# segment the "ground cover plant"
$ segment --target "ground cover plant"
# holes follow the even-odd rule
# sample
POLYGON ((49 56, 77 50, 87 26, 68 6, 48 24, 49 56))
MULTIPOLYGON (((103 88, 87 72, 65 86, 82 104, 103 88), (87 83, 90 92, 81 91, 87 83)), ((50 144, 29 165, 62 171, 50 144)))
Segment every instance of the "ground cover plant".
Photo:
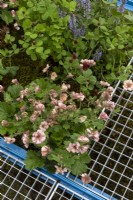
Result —
MULTIPOLYGON (((22 141, 21 145, 29 150, 25 161, 27 168, 31 169, 44 166, 52 172, 63 173, 69 170, 76 175, 81 175, 83 181, 87 183, 90 179, 85 172, 90 159, 88 154, 88 150, 93 140, 99 141, 99 130, 103 128, 104 122, 108 119, 108 115, 101 109, 106 108, 112 111, 116 104, 110 100, 113 90, 110 84, 118 80, 126 80, 131 70, 131 66, 126 67, 127 61, 132 55, 133 40, 132 36, 133 32, 133 17, 131 13, 122 9, 123 4, 118 10, 115 0, 111 3, 103 0, 96 1, 80 1, 58 0, 54 1, 48 0, 44 0, 38 1, 34 0, 22 1, 10 0, 10 1, 0 1, 0 16, 1 28, 0 57, 1 61, 0 66, 1 83, 0 90, 1 94, 0 111, 0 119, 1 121, 0 132, 8 143, 14 142, 19 143, 22 141)), ((124 84, 125 89, 132 90, 132 81, 127 80, 124 84)))

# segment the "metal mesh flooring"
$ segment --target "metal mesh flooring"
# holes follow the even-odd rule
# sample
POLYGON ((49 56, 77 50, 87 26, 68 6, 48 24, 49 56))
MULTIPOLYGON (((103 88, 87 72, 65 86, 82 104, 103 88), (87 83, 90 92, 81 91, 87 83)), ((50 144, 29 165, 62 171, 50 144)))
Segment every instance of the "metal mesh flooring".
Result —
POLYGON ((0 196, 0 200, 42 200, 47 199, 48 196, 51 192, 56 183, 56 181, 50 177, 36 170, 29 171, 25 170, 23 162, 21 162, 17 160, 8 154, 4 153, 1 152, 0 169, 0 196))
MULTIPOLYGON (((120 108, 120 112, 114 116, 110 113, 108 122, 107 122, 103 131, 101 131, 100 140, 98 143, 94 143, 90 151, 90 156, 91 154, 92 159, 91 163, 88 168, 89 174, 92 178, 92 183, 91 181, 92 189, 91 187, 92 192, 96 187, 102 191, 100 192, 98 191, 99 194, 103 195, 104 192, 110 195, 110 199, 116 198, 120 200, 133 200, 133 92, 123 90, 121 82, 119 81, 116 87, 113 95, 113 99, 116 103, 116 107, 120 108)), ((73 177, 73 181, 78 182, 77 177, 73 177)), ((130 77, 133 81, 133 73, 130 77)), ((68 174, 68 178, 72 178, 70 174, 68 174)), ((89 186, 84 185, 85 188, 89 186)))

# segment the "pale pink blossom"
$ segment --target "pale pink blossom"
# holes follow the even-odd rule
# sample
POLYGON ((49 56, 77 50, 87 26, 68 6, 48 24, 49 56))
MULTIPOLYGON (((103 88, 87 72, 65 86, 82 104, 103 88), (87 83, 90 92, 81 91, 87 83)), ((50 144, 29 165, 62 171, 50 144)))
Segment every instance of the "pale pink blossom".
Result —
POLYGON ((66 171, 67 173, 67 168, 64 168, 60 166, 55 165, 56 170, 55 174, 56 172, 56 174, 61 173, 63 176, 66 171))
POLYGON ((22 141, 26 149, 27 148, 29 147, 29 132, 30 134, 29 130, 28 130, 24 132, 22 137, 22 141))
POLYGON ((38 111, 41 115, 41 112, 43 112, 45 108, 44 104, 43 104, 39 101, 35 101, 34 103, 34 107, 36 111, 38 111))
POLYGON ((108 101, 111 100, 112 97, 111 96, 109 92, 105 91, 104 91, 101 96, 104 100, 108 101))
POLYGON ((14 27, 16 30, 20 30, 20 28, 17 22, 15 24, 14 22, 14 27))
POLYGON ((86 96, 82 93, 77 93, 73 91, 71 94, 71 97, 74 99, 80 99, 78 100, 83 101, 85 97, 86 96))
POLYGON ((89 138, 87 137, 88 136, 83 135, 79 136, 78 141, 86 143, 89 142, 89 138))
POLYGON ((37 93, 41 91, 40 87, 39 86, 35 86, 35 93, 37 93))
POLYGON ((68 88, 69 90, 71 86, 68 84, 63 83, 61 87, 61 91, 63 92, 67 92, 68 90, 68 88))
POLYGON ((79 153, 84 154, 86 151, 87 153, 87 151, 89 147, 89 145, 83 145, 85 146, 80 146, 79 149, 79 153))
POLYGON ((0 91, 1 93, 4 92, 4 88, 1 84, 0 86, 0 91))
POLYGON ((58 107, 56 105, 55 108, 54 107, 51 112, 54 116, 55 115, 58 113, 58 107))
POLYGON ((111 85, 109 83, 104 81, 100 81, 101 86, 105 86, 104 87, 106 86, 109 87, 111 85))
POLYGON ((16 120, 17 121, 21 120, 21 116, 20 116, 16 114, 14 115, 16 120))
POLYGON ((84 173, 82 174, 81 175, 81 181, 86 184, 90 183, 91 182, 91 178, 88 174, 84 173))
POLYGON ((18 83, 20 82, 16 79, 12 79, 12 81, 11 82, 16 85, 20 84, 18 83))
POLYGON ((32 115, 30 117, 30 121, 32 122, 36 121, 36 120, 38 117, 40 113, 37 112, 39 111, 34 111, 32 115))
POLYGON ((50 75, 51 80, 55 80, 57 77, 57 73, 56 72, 52 72, 50 75))
POLYGON ((92 128, 88 128, 87 130, 88 136, 89 137, 93 139, 94 141, 98 142, 99 140, 99 132, 98 131, 94 131, 92 128))
POLYGON ((102 108, 102 104, 100 100, 98 98, 96 101, 96 105, 98 108, 102 108))
POLYGON ((8 126, 9 124, 10 123, 6 120, 2 120, 1 125, 4 126, 8 126))
POLYGON ((22 112, 21 115, 23 117, 27 117, 28 116, 28 112, 22 112))
POLYGON ((32 142, 35 144, 40 144, 46 140, 46 136, 44 132, 45 131, 40 130, 39 128, 37 131, 33 133, 32 138, 32 142))
POLYGON ((20 109, 21 112, 25 112, 26 108, 26 106, 24 104, 20 109))
POLYGON ((67 78, 73 78, 75 76, 71 73, 68 73, 67 78))
POLYGON ((91 60, 87 59, 82 59, 81 62, 83 65, 85 62, 90 66, 94 66, 96 63, 94 60, 90 59, 91 60))
POLYGON ((40 130, 46 131, 49 127, 49 125, 47 121, 43 121, 43 123, 42 121, 39 127, 40 130))
POLYGON ((114 88, 110 86, 110 88, 109 86, 106 90, 111 96, 112 92, 113 94, 114 88))
POLYGON ((74 143, 70 143, 67 148, 66 148, 68 152, 77 153, 79 153, 80 143, 78 142, 74 143))
POLYGON ((104 108, 112 111, 115 107, 116 104, 112 101, 103 101, 103 104, 104 108))
POLYGON ((68 96, 66 93, 62 93, 60 96, 60 100, 63 102, 67 100, 68 96))
POLYGON ((123 84, 124 91, 125 90, 127 90, 132 91, 133 89, 133 81, 131 80, 125 80, 123 84))
POLYGON ((4 137, 4 141, 9 144, 11 144, 15 142, 17 140, 15 138, 9 137, 4 137))
POLYGON ((87 116, 80 116, 80 118, 79 118, 81 123, 85 122, 87 118, 87 116))
POLYGON ((76 105, 71 105, 73 104, 67 106, 68 111, 69 110, 76 110, 76 105))
POLYGON ((104 120, 105 122, 109 117, 105 112, 101 112, 100 116, 99 117, 99 118, 104 120))
POLYGON ((47 156, 51 150, 50 147, 46 146, 43 146, 41 149, 41 155, 43 156, 47 156))
POLYGON ((67 107, 62 101, 58 101, 58 108, 64 110, 68 109, 67 108, 67 107))
POLYGON ((20 98, 22 99, 30 93, 30 90, 28 88, 24 88, 26 89, 20 91, 20 98))
POLYGON ((15 10, 11 10, 12 17, 15 17, 16 15, 16 11, 15 10))
POLYGON ((44 73, 46 73, 50 67, 50 65, 48 63, 46 66, 42 71, 44 73))
POLYGON ((6 3, 2 3, 0 6, 3 10, 4 9, 8 7, 8 4, 6 3))
POLYGON ((56 91, 54 90, 50 90, 50 97, 51 99, 55 99, 58 95, 56 91))

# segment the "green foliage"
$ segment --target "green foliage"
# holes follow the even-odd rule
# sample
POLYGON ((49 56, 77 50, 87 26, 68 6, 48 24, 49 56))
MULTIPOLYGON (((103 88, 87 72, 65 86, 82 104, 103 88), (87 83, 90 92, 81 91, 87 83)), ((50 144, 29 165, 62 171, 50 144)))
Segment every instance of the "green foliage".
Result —
POLYGON ((26 157, 24 161, 25 164, 27 169, 31 170, 36 168, 39 167, 43 167, 44 165, 44 161, 40 156, 39 158, 38 153, 32 150, 29 150, 27 153, 26 157))
POLYGON ((19 68, 15 66, 5 67, 3 66, 2 61, 1 59, 0 62, 0 80, 2 80, 5 75, 9 73, 10 73, 14 76, 16 73, 18 69, 19 68))

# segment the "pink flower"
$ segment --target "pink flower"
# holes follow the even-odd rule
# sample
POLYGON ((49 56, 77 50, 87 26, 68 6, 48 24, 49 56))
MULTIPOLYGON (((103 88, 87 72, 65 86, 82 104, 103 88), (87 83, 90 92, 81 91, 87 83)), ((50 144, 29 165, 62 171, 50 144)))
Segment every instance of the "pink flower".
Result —
POLYGON ((101 96, 102 96, 103 99, 107 101, 111 100, 112 97, 111 96, 109 92, 105 91, 104 91, 101 96))
POLYGON ((32 122, 36 121, 36 120, 38 117, 40 113, 38 111, 34 111, 32 115, 30 117, 30 121, 32 122))
POLYGON ((80 118, 79 118, 81 123, 85 122, 87 118, 87 116, 80 116, 80 118))
POLYGON ((20 98, 22 99, 30 93, 30 90, 28 88, 24 88, 26 89, 20 91, 20 98))
POLYGON ((57 77, 57 73, 56 72, 52 72, 50 76, 51 78, 51 80, 55 80, 57 77))
POLYGON ((50 90, 50 98, 53 99, 57 97, 58 95, 56 91, 54 90, 50 90))
POLYGON ((43 121, 43 123, 42 121, 39 127, 40 130, 46 131, 49 127, 49 125, 47 121, 43 121))
POLYGON ((12 79, 12 81, 11 82, 16 85, 20 84, 19 83, 17 79, 12 79))
POLYGON ((37 129, 37 131, 33 133, 32 138, 32 142, 35 144, 40 144, 46 140, 46 136, 44 132, 43 131, 39 129, 38 131, 37 129))
POLYGON ((62 93, 60 96, 60 100, 63 102, 67 100, 68 96, 66 93, 62 93))
POLYGON ((86 184, 90 183, 91 182, 91 178, 88 174, 84 173, 81 175, 81 181, 86 184))
POLYGON ((58 107, 59 109, 66 110, 67 106, 61 101, 58 101, 58 107))
POLYGON ((70 143, 68 147, 66 148, 68 152, 77 153, 79 153, 80 143, 78 142, 74 143, 70 143))
POLYGON ((15 10, 11 10, 12 17, 15 17, 16 15, 16 11, 15 10))
POLYGON ((78 141, 86 143, 89 142, 89 138, 84 135, 80 135, 82 136, 79 136, 78 141))
POLYGON ((104 120, 105 122, 107 120, 109 116, 104 112, 102 112, 99 117, 99 118, 104 120))
POLYGON ((114 90, 114 88, 110 86, 111 87, 109 87, 105 90, 111 95, 114 90))
POLYGON ((0 5, 1 8, 3 9, 8 7, 8 4, 6 3, 2 3, 2 5, 0 5))
POLYGON ((67 173, 67 168, 64 168, 60 166, 55 165, 56 170, 55 174, 56 172, 56 174, 61 173, 63 176, 66 171, 67 173))
POLYGON ((63 92, 67 92, 68 90, 68 88, 69 90, 71 86, 68 84, 63 83, 61 87, 61 91, 63 92))
POLYGON ((43 146, 41 149, 41 155, 43 156, 47 156, 50 151, 51 151, 50 147, 46 146, 43 146))
POLYGON ((90 67, 95 65, 97 63, 93 60, 83 59, 82 58, 81 63, 80 65, 81 69, 86 70, 90 67))
POLYGON ((21 117, 18 115, 16 114, 14 115, 16 120, 17 121, 21 120, 21 117))
POLYGON ((131 80, 125 80, 123 86, 124 90, 127 90, 132 91, 133 89, 133 81, 131 80))
POLYGON ((78 100, 83 101, 85 97, 86 96, 82 93, 77 93, 73 91, 71 94, 71 97, 74 99, 80 99, 78 100))
POLYGON ((17 22, 15 24, 14 22, 14 27, 16 30, 20 30, 20 28, 17 22))
POLYGON ((9 137, 4 137, 4 141, 9 144, 11 144, 15 142, 17 140, 15 138, 9 137))
POLYGON ((105 86, 103 87, 108 86, 109 88, 110 84, 109 83, 104 81, 100 81, 101 86, 105 86))
POLYGON ((104 108, 105 108, 112 111, 115 107, 115 103, 112 101, 103 101, 103 104, 104 108))
POLYGON ((98 108, 102 108, 102 104, 100 100, 98 98, 96 101, 96 105, 98 108))
POLYGON ((24 132, 22 137, 22 141, 26 149, 27 148, 29 147, 29 132, 30 134, 29 130, 28 130, 24 132))
POLYGON ((36 111, 38 111, 41 115, 41 112, 43 112, 45 107, 44 104, 43 104, 39 101, 35 101, 34 103, 34 107, 36 111))
POLYGON ((50 67, 50 65, 48 63, 46 66, 42 71, 44 73, 46 73, 50 67))
POLYGON ((2 120, 1 125, 4 126, 8 126, 9 124, 10 123, 6 120, 2 120))
POLYGON ((83 145, 85 146, 80 146, 79 151, 79 153, 84 154, 86 151, 87 153, 87 151, 89 147, 89 145, 83 145))
POLYGON ((1 93, 4 92, 4 88, 1 84, 0 86, 0 91, 1 93))
POLYGON ((89 128, 87 129, 88 137, 89 137, 93 139, 94 141, 98 142, 99 140, 99 132, 97 131, 92 130, 94 129, 89 128))
POLYGON ((35 93, 37 93, 41 91, 40 87, 39 86, 35 86, 35 93))

